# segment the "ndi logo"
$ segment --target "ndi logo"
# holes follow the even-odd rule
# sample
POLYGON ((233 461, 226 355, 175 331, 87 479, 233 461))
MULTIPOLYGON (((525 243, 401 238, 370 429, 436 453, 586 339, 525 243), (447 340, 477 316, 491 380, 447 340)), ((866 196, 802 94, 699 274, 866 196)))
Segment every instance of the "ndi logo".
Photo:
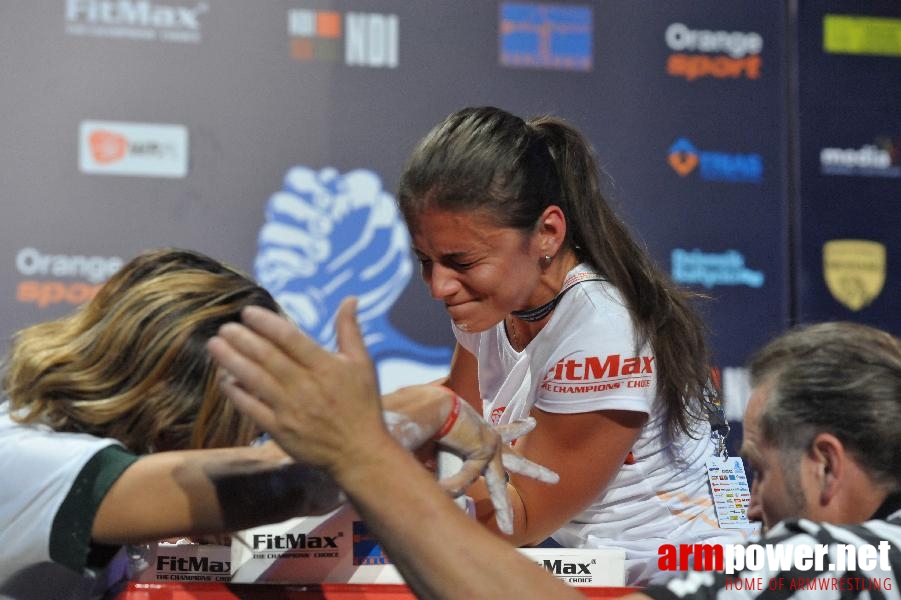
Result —
POLYGON ((699 168, 701 178, 708 181, 715 181, 731 183, 761 183, 763 176, 763 163, 761 155, 754 153, 746 154, 728 153, 716 151, 699 151, 687 138, 680 138, 670 147, 667 161, 670 165, 680 176, 685 177, 699 168))
POLYGON ((351 12, 344 14, 337 11, 327 10, 291 9, 288 13, 288 33, 291 39, 291 55, 295 60, 342 61, 349 66, 384 68, 397 68, 399 61, 399 18, 394 14, 363 13, 351 12))
POLYGON ((689 251, 677 248, 671 252, 672 278, 676 283, 701 285, 709 289, 715 286, 745 286, 759 289, 764 283, 765 279, 763 272, 746 268, 744 255, 734 250, 730 250, 720 253, 707 253, 696 249, 689 251))

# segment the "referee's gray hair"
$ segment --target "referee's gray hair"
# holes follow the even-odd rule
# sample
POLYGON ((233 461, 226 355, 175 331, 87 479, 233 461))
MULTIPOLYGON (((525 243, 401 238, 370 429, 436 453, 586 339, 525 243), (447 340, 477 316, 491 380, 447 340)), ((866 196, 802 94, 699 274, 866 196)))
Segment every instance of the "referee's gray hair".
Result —
POLYGON ((817 433, 826 432, 835 435, 876 482, 895 491, 901 489, 901 340, 884 331, 860 324, 845 322, 829 322, 797 327, 778 337, 754 354, 749 363, 751 383, 754 387, 772 382, 772 394, 761 415, 761 431, 765 440, 777 444, 782 452, 807 451, 817 433))

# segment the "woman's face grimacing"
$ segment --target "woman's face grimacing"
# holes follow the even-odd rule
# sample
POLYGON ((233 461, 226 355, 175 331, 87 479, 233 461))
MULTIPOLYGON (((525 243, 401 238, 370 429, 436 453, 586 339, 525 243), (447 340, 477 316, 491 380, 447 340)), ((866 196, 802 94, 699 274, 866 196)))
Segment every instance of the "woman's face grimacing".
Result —
POLYGON ((499 226, 485 213, 429 209, 419 214, 411 226, 413 249, 421 264, 421 275, 433 298, 442 301, 452 320, 461 330, 475 332, 485 331, 503 320, 509 312, 527 307, 541 275, 539 264, 541 255, 536 234, 529 234, 513 228, 499 226))

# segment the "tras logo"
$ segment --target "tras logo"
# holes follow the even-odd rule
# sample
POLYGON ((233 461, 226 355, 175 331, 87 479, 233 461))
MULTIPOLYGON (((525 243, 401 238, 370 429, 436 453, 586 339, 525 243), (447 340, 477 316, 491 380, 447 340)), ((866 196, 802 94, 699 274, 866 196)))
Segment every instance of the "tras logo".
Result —
POLYGON ((699 151, 687 138, 680 138, 670 147, 667 160, 670 166, 682 177, 686 177, 700 167, 699 172, 702 180, 732 183, 760 183, 763 178, 763 161, 761 155, 755 153, 747 154, 728 153, 717 151, 699 151))
POLYGON ((342 61, 349 66, 387 68, 397 68, 399 61, 399 20, 396 14, 361 13, 349 12, 345 14, 332 10, 290 9, 287 14, 292 59, 303 61, 342 61))
POLYGON ((499 24, 500 46, 499 61, 501 65, 513 67, 590 71, 593 63, 592 41, 593 37, 593 16, 591 7, 511 2, 501 4, 499 24))
POLYGON ((16 268, 19 274, 27 278, 19 282, 16 292, 16 300, 21 303, 36 305, 39 309, 59 304, 77 305, 89 301, 96 293, 104 282, 122 266, 123 260, 118 257, 109 257, 59 254, 46 254, 33 247, 21 248, 16 257, 16 268))
POLYGON ((669 24, 665 32, 665 42, 672 52, 667 61, 667 74, 674 77, 680 77, 690 81, 708 77, 719 79, 759 79, 761 69, 761 54, 763 47, 763 37, 755 32, 712 30, 695 30, 682 23, 669 24))

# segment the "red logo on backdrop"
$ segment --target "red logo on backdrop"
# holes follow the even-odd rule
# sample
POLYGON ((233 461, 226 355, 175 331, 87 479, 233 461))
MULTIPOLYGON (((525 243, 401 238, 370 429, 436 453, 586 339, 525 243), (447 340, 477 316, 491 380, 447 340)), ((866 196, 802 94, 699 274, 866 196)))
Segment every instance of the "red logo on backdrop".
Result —
POLYGON ((89 143, 93 160, 100 164, 107 164, 115 162, 125 157, 128 147, 128 143, 126 138, 120 134, 103 130, 94 130, 89 136, 89 143))
POLYGON ((497 425, 499 422, 501 417, 506 409, 506 406, 500 407, 492 410, 490 417, 492 424, 497 425))

